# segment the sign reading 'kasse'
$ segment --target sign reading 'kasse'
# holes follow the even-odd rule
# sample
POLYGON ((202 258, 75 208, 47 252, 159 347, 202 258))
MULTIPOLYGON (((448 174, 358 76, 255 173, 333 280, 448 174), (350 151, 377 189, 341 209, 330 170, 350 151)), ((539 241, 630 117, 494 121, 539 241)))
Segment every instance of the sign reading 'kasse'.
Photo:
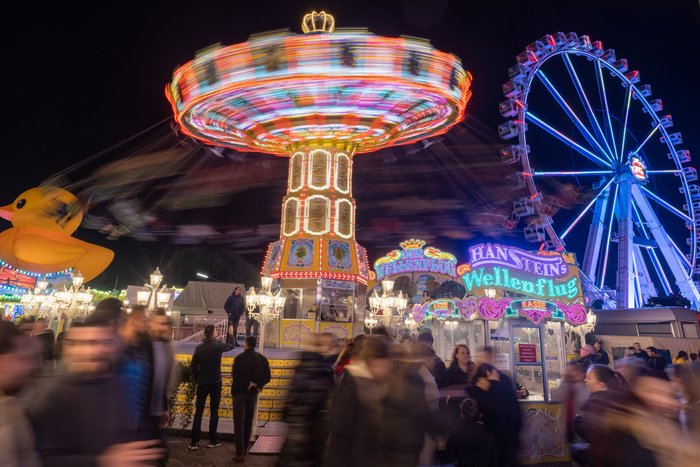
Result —
POLYGON ((434 247, 425 247, 425 241, 413 239, 400 243, 402 250, 394 250, 390 252, 385 256, 375 261, 374 267, 378 281, 385 277, 407 273, 422 272, 446 275, 452 277, 457 277, 456 270, 456 258, 452 254, 444 252, 434 247))
POLYGON ((568 302, 580 300, 582 294, 579 274, 574 254, 548 251, 529 252, 515 247, 486 243, 469 247, 470 263, 458 267, 468 294, 475 289, 492 288, 510 290, 527 296, 568 302))

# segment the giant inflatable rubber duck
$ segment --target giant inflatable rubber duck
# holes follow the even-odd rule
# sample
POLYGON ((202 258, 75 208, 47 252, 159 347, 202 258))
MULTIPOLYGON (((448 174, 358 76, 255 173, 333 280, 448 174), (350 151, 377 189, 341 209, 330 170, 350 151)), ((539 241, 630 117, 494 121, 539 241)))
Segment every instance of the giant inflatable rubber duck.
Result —
POLYGON ((0 217, 9 220, 13 227, 0 232, 0 259, 15 268, 43 274, 55 273, 71 268, 79 270, 87 282, 100 274, 113 260, 114 254, 111 250, 79 240, 71 236, 81 223, 83 216, 83 207, 77 198, 69 192, 58 187, 38 187, 26 191, 17 197, 12 204, 0 208, 0 217))

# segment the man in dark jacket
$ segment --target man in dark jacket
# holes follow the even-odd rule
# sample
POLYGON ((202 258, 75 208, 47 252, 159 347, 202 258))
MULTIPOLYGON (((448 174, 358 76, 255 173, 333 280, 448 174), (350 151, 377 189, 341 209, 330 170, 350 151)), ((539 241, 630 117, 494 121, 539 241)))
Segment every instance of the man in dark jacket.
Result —
MULTIPOLYGON (((436 354, 432 357, 432 361, 427 366, 434 378, 439 388, 446 385, 447 377, 447 369, 443 360, 436 354)), ((423 332, 418 335, 417 339, 419 343, 423 343, 433 349, 434 338, 430 332, 423 332)))
POLYGON ((237 454, 233 461, 243 463, 248 448, 252 432, 252 425, 259 391, 270 381, 271 377, 269 363, 266 357, 254 350, 257 343, 256 337, 248 336, 245 340, 244 351, 235 358, 232 369, 232 388, 234 428, 234 438, 237 454))
POLYGON ((232 339, 235 347, 240 345, 237 342, 237 331, 241 316, 244 314, 246 305, 245 302, 245 297, 242 293, 240 287, 236 287, 231 295, 227 299, 225 303, 224 308, 228 316, 228 325, 229 329, 233 326, 233 333, 228 334, 227 341, 228 342, 232 339))
POLYGON ((222 388, 221 364, 222 354, 233 349, 234 345, 229 343, 216 342, 214 335, 214 325, 207 325, 204 330, 204 341, 195 348, 191 363, 193 375, 197 383, 196 407, 191 434, 191 444, 187 447, 191 450, 197 450, 201 432, 201 421, 207 397, 210 399, 209 443, 207 447, 216 447, 222 445, 218 440, 217 430, 218 424, 218 414, 222 388))
MULTIPOLYGON (((496 403, 497 410, 499 411, 504 424, 504 431, 503 436, 506 441, 506 447, 499 452, 499 465, 503 467, 517 466, 517 456, 519 440, 519 435, 522 424, 522 416, 513 380, 498 369, 489 379, 491 384, 489 392, 493 393, 496 403)), ((491 347, 483 347, 478 351, 477 360, 480 363, 488 363, 493 365, 494 360, 493 355, 493 351, 491 347)))
POLYGON ((120 344, 114 329, 101 323, 94 323, 89 317, 83 325, 74 325, 67 332, 64 342, 63 360, 67 373, 59 377, 41 389, 39 395, 31 400, 28 414, 35 433, 36 445, 44 467, 76 467, 102 465, 131 465, 137 462, 152 463, 163 458, 166 451, 159 440, 150 439, 134 441, 125 409, 124 390, 120 379, 116 374, 116 358, 120 344))

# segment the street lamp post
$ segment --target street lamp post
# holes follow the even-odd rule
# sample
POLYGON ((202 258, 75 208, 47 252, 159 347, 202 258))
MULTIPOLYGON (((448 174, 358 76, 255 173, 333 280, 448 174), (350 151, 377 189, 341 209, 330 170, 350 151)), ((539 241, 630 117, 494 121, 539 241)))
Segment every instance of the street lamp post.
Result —
POLYGON ((171 295, 171 291, 168 289, 166 284, 161 285, 163 278, 158 266, 155 271, 149 275, 150 283, 143 285, 148 290, 139 290, 137 293, 137 304, 144 306, 150 311, 160 308, 168 309, 171 295))
POLYGON ((281 288, 274 296, 271 291, 272 278, 265 276, 261 278, 262 287, 257 294, 252 286, 246 294, 246 307, 250 318, 254 319, 260 323, 260 353, 264 352, 264 335, 267 324, 278 319, 286 301, 286 296, 283 296, 281 288), (253 311, 257 308, 258 311, 253 311))
POLYGON ((389 326, 394 321, 399 320, 402 314, 406 308, 408 303, 408 298, 400 291, 397 295, 393 290, 394 280, 382 280, 383 291, 381 296, 375 291, 369 298, 370 311, 373 319, 377 317, 383 322, 384 326, 389 326))

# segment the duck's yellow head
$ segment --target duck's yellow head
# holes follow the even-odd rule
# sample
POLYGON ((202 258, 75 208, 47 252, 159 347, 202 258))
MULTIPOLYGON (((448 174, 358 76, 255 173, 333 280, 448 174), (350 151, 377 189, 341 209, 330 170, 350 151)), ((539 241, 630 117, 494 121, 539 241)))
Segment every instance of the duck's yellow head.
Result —
POLYGON ((30 227, 51 231, 61 232, 70 235, 77 229, 83 219, 83 207, 77 198, 69 192, 63 189, 55 187, 37 187, 26 191, 17 197, 13 203, 0 208, 0 217, 7 219, 17 228, 30 227))

